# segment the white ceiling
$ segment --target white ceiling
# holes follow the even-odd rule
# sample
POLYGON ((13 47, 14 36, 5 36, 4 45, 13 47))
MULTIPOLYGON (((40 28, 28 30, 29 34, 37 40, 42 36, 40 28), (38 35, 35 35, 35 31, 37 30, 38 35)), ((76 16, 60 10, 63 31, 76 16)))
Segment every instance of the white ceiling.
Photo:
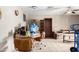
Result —
MULTIPOLYGON (((68 6, 32 6, 34 7, 30 6, 23 6, 25 7, 20 7, 23 9, 24 13, 27 13, 31 15, 64 15, 64 13, 68 10, 68 6)), ((79 6, 71 6, 70 9, 73 10, 79 9, 79 6)), ((77 13, 75 15, 79 15, 79 11, 74 12, 77 13)), ((70 14, 66 14, 69 15, 73 15, 72 13, 68 13, 70 14)))

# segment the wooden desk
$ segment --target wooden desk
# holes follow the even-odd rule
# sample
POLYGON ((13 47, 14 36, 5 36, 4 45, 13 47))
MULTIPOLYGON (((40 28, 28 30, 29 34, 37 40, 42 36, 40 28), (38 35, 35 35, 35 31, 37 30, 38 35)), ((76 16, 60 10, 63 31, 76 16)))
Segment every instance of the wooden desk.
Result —
POLYGON ((41 41, 41 37, 35 37, 37 38, 32 38, 37 41, 41 41))
POLYGON ((37 41, 41 41, 42 38, 41 35, 36 35, 31 37, 33 38, 33 39, 37 41))

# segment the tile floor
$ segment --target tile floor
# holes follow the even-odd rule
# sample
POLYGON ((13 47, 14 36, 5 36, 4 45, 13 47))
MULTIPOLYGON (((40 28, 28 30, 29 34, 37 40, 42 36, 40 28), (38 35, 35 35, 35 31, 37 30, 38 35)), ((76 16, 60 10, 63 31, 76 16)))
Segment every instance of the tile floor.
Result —
MULTIPOLYGON (((66 42, 66 43, 63 43, 63 40, 62 39, 57 39, 56 41, 55 39, 42 39, 42 41, 40 43, 39 42, 34 42, 34 44, 33 44, 34 48, 33 47, 31 52, 70 52, 70 47, 73 47, 74 46, 74 43, 73 42, 66 42), (41 44, 41 43, 43 43, 41 44), (39 43, 39 44, 38 43, 39 43)), ((13 38, 11 37, 8 40, 7 46, 9 47, 4 52, 20 52, 15 50, 15 48, 14 49, 13 38)))
POLYGON ((63 43, 63 41, 58 39, 57 40, 53 39, 45 39, 40 42, 44 43, 41 45, 41 44, 37 47, 39 48, 33 48, 33 50, 31 51, 36 52, 70 52, 70 47, 73 47, 74 46, 73 42, 69 42, 63 43), (46 47, 43 46, 46 45, 46 47), (41 49, 40 50, 40 48, 41 48, 41 49))

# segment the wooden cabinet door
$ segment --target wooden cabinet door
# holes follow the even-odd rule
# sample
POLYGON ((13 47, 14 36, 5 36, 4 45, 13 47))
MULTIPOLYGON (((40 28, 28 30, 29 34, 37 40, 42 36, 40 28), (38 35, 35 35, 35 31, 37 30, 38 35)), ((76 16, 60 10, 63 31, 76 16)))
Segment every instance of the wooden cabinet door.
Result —
POLYGON ((44 31, 44 20, 40 20, 40 32, 44 31))

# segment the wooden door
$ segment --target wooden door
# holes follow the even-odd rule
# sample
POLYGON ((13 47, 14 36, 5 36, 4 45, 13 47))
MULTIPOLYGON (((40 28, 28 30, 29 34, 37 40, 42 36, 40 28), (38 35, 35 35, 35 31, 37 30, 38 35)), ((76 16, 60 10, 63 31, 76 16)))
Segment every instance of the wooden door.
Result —
POLYGON ((52 18, 45 18, 44 20, 44 24, 45 36, 48 37, 52 37, 52 18))

